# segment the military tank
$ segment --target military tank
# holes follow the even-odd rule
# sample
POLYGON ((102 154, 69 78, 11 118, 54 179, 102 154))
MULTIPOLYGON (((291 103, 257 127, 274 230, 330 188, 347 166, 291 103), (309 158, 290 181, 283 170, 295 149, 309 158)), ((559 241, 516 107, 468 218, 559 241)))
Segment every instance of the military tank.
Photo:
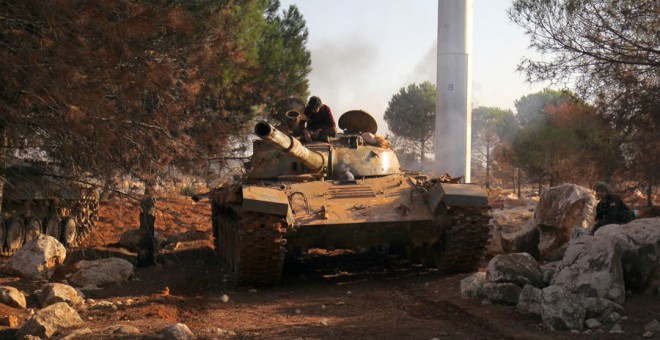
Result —
POLYGON ((2 195, 2 204, 0 212, 1 221, 0 226, 0 245, 1 255, 10 256, 16 252, 24 243, 42 233, 56 238, 66 247, 76 246, 86 239, 95 226, 98 215, 98 193, 90 187, 65 181, 52 176, 44 175, 52 171, 44 171, 43 167, 28 165, 17 165, 7 169, 2 195))
POLYGON ((340 117, 338 125, 345 132, 327 140, 303 144, 298 137, 285 132, 302 117, 305 102, 293 101, 287 112, 276 114, 286 118, 280 129, 264 121, 257 123, 253 131, 259 138, 253 142, 253 152, 246 176, 240 182, 225 184, 207 194, 211 202, 214 246, 236 285, 272 285, 280 281, 286 256, 294 256, 309 248, 365 250, 376 246, 402 250, 413 259, 448 272, 474 271, 479 266, 489 235, 487 196, 477 185, 459 183, 450 177, 434 178, 418 173, 402 171, 395 151, 373 139, 378 125, 369 114, 360 110, 349 111, 340 117))

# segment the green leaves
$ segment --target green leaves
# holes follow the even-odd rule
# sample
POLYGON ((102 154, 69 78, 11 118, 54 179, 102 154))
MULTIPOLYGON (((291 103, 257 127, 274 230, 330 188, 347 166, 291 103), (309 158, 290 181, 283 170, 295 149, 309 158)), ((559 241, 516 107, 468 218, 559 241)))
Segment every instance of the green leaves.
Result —
POLYGON ((417 152, 419 153, 420 163, 423 165, 424 155, 432 145, 429 143, 432 139, 435 127, 435 116, 436 86, 428 81, 421 84, 411 84, 406 88, 401 88, 399 92, 392 97, 383 117, 388 124, 389 128, 394 134, 411 142, 417 146, 417 152))

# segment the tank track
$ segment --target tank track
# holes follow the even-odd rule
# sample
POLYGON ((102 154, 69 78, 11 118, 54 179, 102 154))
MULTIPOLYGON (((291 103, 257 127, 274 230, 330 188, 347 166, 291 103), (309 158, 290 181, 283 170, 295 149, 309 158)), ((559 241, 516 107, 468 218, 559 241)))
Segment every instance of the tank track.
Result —
POLYGON ((271 285, 280 283, 286 250, 285 247, 286 241, 284 237, 286 230, 286 223, 281 217, 255 213, 242 213, 240 217, 230 211, 217 209, 213 213, 214 245, 230 275, 233 283, 238 286, 243 285, 271 285))
POLYGON ((453 272, 469 272, 476 271, 479 267, 483 259, 490 237, 489 216, 487 207, 451 207, 453 220, 451 226, 446 231, 444 242, 432 246, 432 250, 435 260, 436 267, 442 271, 453 272))
MULTIPOLYGON (((98 196, 93 191, 81 192, 81 199, 60 201, 55 213, 44 215, 44 211, 50 210, 52 202, 48 203, 41 202, 41 214, 35 211, 27 213, 27 218, 24 210, 21 215, 11 216, 5 216, 5 220, 0 225, 0 255, 11 256, 26 242, 42 233, 54 237, 68 248, 78 246, 89 237, 97 222, 99 201, 98 196)), ((8 210, 12 209, 11 204, 19 205, 23 203, 10 201, 4 203, 9 204, 8 210)))
POLYGON ((87 239, 95 227, 98 219, 99 198, 92 192, 83 194, 82 199, 71 202, 73 203, 72 215, 76 221, 76 227, 77 231, 73 246, 78 246, 87 239))

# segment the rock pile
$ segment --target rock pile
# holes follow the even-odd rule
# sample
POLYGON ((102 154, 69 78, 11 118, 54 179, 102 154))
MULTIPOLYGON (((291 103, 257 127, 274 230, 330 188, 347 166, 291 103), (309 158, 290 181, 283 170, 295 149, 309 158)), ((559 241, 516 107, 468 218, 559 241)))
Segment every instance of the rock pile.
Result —
MULTIPOLYGON (((529 236, 538 231, 537 253, 532 256, 533 252, 518 252, 497 255, 489 263, 486 271, 473 274, 461 281, 461 293, 464 298, 476 297, 487 303, 515 305, 518 312, 540 316, 545 327, 552 329, 584 330, 601 329, 605 326, 611 327, 610 332, 624 332, 618 323, 624 316, 622 305, 625 301, 627 291, 660 294, 660 218, 639 219, 624 225, 603 226, 592 237, 591 223, 596 202, 590 190, 569 184, 547 189, 542 195, 532 219, 519 219, 518 228, 498 221, 498 214, 504 216, 504 212, 494 212, 494 228, 500 231, 500 245, 505 244, 505 233, 510 240, 510 249, 533 248, 534 239, 529 236), (536 259, 550 261, 540 266, 536 259)), ((505 252, 505 247, 501 246, 500 250, 505 252)))

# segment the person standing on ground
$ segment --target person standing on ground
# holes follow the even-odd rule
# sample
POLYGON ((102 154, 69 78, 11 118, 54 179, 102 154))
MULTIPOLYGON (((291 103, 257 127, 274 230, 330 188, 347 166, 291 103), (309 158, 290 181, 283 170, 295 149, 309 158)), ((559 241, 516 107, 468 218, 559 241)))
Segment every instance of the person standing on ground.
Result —
POLYGON ((594 232, 603 225, 614 224, 624 224, 629 222, 632 220, 630 216, 630 210, 618 195, 611 193, 609 185, 603 182, 599 182, 594 185, 594 190, 599 201, 596 208, 595 223, 593 230, 594 232))
POLYGON ((336 124, 330 108, 327 105, 323 104, 320 98, 316 96, 312 96, 309 100, 304 112, 309 120, 301 122, 302 135, 305 141, 309 143, 314 140, 327 140, 328 137, 334 137, 336 134, 336 124))

